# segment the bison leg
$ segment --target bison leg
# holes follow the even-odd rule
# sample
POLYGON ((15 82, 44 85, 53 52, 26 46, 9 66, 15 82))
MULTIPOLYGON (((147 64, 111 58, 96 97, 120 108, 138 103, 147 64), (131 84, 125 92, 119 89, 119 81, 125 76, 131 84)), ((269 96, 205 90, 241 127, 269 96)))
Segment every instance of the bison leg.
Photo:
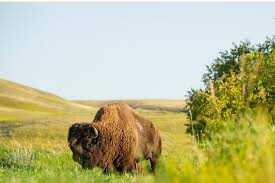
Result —
POLYGON ((135 167, 136 173, 142 173, 143 171, 142 166, 140 161, 135 161, 135 167))
POLYGON ((122 166, 115 166, 115 170, 120 173, 123 173, 124 169, 124 167, 122 166))
POLYGON ((108 167, 104 169, 103 173, 106 175, 108 175, 110 173, 111 169, 108 167))
POLYGON ((138 168, 137 170, 138 166, 138 163, 134 161, 133 161, 130 163, 129 164, 127 167, 127 172, 130 173, 138 173, 138 168))
POLYGON ((134 167, 136 166, 132 165, 134 166, 130 165, 132 166, 129 165, 127 166, 123 166, 115 167, 116 171, 122 174, 123 173, 128 172, 129 173, 133 173, 133 172, 135 168, 134 167))
POLYGON ((155 173, 156 166, 157 164, 157 160, 153 158, 150 158, 151 168, 152 168, 152 172, 155 173))

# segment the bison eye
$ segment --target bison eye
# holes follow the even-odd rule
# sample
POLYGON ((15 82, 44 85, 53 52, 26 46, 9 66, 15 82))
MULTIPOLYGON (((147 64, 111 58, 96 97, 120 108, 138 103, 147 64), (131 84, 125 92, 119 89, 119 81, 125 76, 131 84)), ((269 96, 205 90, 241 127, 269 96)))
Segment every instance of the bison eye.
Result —
POLYGON ((97 138, 93 139, 92 140, 92 144, 97 144, 97 138))
POLYGON ((90 143, 86 143, 84 147, 86 148, 84 149, 89 149, 90 147, 90 143))
POLYGON ((87 141, 86 140, 84 144, 83 142, 83 145, 84 149, 89 150, 90 150, 91 146, 97 144, 97 138, 87 141))

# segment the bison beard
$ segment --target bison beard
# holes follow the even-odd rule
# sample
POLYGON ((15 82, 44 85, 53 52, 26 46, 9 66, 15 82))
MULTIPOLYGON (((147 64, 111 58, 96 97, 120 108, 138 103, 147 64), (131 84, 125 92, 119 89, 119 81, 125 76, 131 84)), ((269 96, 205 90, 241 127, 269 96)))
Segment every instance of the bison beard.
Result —
POLYGON ((138 172, 142 171, 141 162, 142 159, 150 160, 152 170, 154 173, 158 159, 161 153, 161 139, 158 131, 150 121, 145 119, 134 112, 134 110, 125 104, 110 104, 100 109, 97 113, 92 123, 73 124, 69 130, 68 140, 70 148, 73 153, 73 159, 84 167, 82 168, 89 168, 98 167, 102 168, 105 172, 109 172, 113 167, 116 171, 123 172, 138 172))

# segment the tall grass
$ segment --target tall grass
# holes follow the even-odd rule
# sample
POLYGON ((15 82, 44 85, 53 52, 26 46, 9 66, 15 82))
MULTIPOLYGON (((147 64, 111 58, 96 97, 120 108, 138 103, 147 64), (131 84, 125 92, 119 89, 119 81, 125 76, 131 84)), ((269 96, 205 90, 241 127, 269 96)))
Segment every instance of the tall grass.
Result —
POLYGON ((149 162, 144 162, 145 169, 143 174, 137 175, 112 173, 108 175, 104 175, 100 169, 84 170, 76 163, 71 159, 71 152, 67 151, 60 153, 39 149, 14 148, 6 146, 0 146, 0 182, 191 182, 215 182, 232 183, 240 182, 249 183, 258 182, 273 183, 275 179, 273 178, 275 170, 275 128, 271 124, 267 115, 261 114, 248 114, 238 121, 229 120, 223 123, 224 125, 212 130, 209 139, 198 144, 194 143, 189 150, 179 148, 175 149, 175 153, 168 151, 162 155, 157 171, 155 176, 149 173, 149 162))
POLYGON ((245 182, 249 183, 258 182, 273 183, 275 180, 274 176, 275 170, 275 130, 266 114, 259 114, 255 115, 251 114, 245 116, 237 122, 232 120, 225 121, 223 126, 212 131, 211 134, 210 139, 205 141, 200 145, 207 160, 201 162, 195 163, 196 159, 185 159, 182 164, 173 163, 173 165, 166 164, 168 167, 175 166, 174 168, 166 169, 166 172, 175 172, 169 179, 173 182, 221 182, 226 183, 245 182), (180 174, 176 174, 176 172, 183 172, 180 174))

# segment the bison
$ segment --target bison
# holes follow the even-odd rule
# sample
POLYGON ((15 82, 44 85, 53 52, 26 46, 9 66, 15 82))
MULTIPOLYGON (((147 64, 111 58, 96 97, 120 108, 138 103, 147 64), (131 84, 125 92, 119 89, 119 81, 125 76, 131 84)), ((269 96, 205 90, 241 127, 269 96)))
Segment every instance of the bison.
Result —
POLYGON ((155 172, 156 165, 161 153, 162 147, 159 132, 155 127, 153 123, 137 114, 131 107, 126 104, 117 103, 107 105, 99 109, 92 123, 80 123, 74 124, 70 127, 68 137, 69 146, 73 154, 73 160, 81 164, 83 168, 89 168, 98 167, 104 170, 105 174, 112 169, 119 172, 135 172, 137 173, 142 171, 141 160, 143 159, 150 160, 152 171, 155 172))

